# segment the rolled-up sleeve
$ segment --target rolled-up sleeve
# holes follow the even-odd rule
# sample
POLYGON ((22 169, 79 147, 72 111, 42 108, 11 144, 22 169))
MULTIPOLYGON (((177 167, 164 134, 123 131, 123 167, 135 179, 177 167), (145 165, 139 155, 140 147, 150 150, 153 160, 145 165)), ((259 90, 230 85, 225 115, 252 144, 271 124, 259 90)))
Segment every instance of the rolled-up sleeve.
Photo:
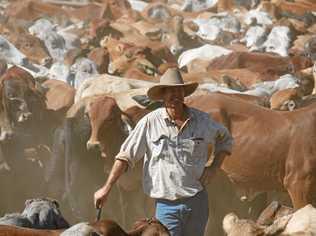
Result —
POLYGON ((214 124, 216 128, 216 138, 214 154, 215 156, 219 153, 222 152, 226 152, 227 154, 231 154, 233 143, 233 139, 230 133, 227 128, 220 124, 221 123, 214 122, 214 124))
POLYGON ((233 139, 228 129, 221 124, 215 121, 210 117, 208 117, 208 131, 210 139, 209 142, 215 145, 213 152, 214 157, 215 156, 219 153, 222 152, 226 152, 227 154, 231 154, 233 143, 233 139))
POLYGON ((123 160, 127 161, 129 166, 133 168, 135 166, 136 162, 142 159, 146 152, 147 144, 146 136, 147 130, 147 120, 148 119, 144 118, 138 122, 136 126, 129 135, 124 142, 121 147, 120 152, 116 155, 116 159, 123 160))

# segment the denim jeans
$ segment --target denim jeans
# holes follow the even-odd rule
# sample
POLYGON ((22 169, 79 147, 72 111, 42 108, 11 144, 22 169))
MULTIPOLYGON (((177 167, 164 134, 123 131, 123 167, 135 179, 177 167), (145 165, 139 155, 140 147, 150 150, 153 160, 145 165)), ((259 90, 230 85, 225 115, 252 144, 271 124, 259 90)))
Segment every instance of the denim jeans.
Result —
POLYGON ((155 215, 158 220, 167 227, 170 232, 171 236, 204 236, 205 227, 207 223, 209 210, 208 207, 208 196, 206 190, 202 190, 194 196, 189 198, 181 199, 173 201, 162 199, 156 199, 156 213, 155 215))

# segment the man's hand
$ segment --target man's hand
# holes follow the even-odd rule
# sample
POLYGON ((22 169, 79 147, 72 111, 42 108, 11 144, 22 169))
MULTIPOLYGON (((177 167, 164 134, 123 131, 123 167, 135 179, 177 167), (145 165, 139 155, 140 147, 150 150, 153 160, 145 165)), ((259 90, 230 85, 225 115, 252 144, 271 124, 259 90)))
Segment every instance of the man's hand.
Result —
POLYGON ((104 186, 94 193, 94 204, 97 209, 102 208, 102 207, 107 199, 112 187, 120 176, 126 171, 127 167, 128 166, 127 161, 117 159, 114 163, 108 178, 104 186))
POLYGON ((105 187, 100 188, 98 191, 97 190, 94 194, 94 204, 96 209, 102 208, 107 199, 108 195, 109 195, 109 191, 106 190, 105 187))
POLYGON ((217 168, 215 168, 212 166, 208 167, 205 167, 203 172, 202 175, 199 180, 200 180, 201 183, 204 187, 210 183, 211 179, 213 179, 214 178, 216 174, 217 168))

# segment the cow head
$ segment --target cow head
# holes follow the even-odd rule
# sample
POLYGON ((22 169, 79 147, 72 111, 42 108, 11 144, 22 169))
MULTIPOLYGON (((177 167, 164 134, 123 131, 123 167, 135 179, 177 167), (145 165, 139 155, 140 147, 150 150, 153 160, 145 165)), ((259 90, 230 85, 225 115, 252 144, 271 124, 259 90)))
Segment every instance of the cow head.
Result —
POLYGON ((113 60, 109 63, 108 70, 109 73, 113 74, 115 73, 121 75, 125 73, 128 69, 135 68, 143 73, 147 74, 148 75, 153 76, 157 73, 157 69, 146 57, 148 53, 148 49, 146 48, 135 47, 131 47, 126 49, 125 50, 120 57, 119 57, 115 60, 113 60))
POLYGON ((162 36, 161 41, 167 44, 170 50, 173 55, 179 55, 184 49, 182 42, 185 34, 183 28, 183 18, 180 16, 175 16, 171 21, 169 24, 168 31, 163 32, 162 36))
POLYGON ((108 7, 111 13, 113 19, 115 19, 115 20, 121 17, 126 13, 131 10, 131 6, 129 2, 130 1, 124 0, 106 0, 107 7, 108 7))
POLYGON ((85 115, 89 117, 91 128, 91 135, 87 143, 87 149, 91 151, 101 151, 103 157, 114 156, 119 150, 120 145, 126 137, 126 132, 124 128, 124 124, 121 118, 122 114, 114 99, 104 95, 96 97, 87 105, 85 111, 85 115))
POLYGON ((307 57, 311 58, 311 60, 316 61, 316 37, 313 37, 305 43, 304 48, 304 53, 305 53, 307 57))
POLYGON ((28 61, 25 55, 22 53, 12 44, 5 38, 1 36, 0 37, 0 59, 2 59, 9 63, 16 65, 24 65, 28 63, 27 61, 28 61))
POLYGON ((56 32, 54 31, 49 31, 51 32, 47 32, 42 40, 43 40, 46 47, 51 57, 55 60, 63 60, 66 53, 66 43, 64 38, 56 32))
MULTIPOLYGON (((45 99, 44 92, 40 86, 29 73, 22 69, 18 67, 14 66, 7 70, 5 74, 1 77, 0 82, 0 96, 1 102, 0 106, 1 108, 0 115, 3 119, 1 129, 3 128, 10 129, 5 131, 1 130, 1 138, 5 133, 10 131, 12 135, 12 128, 17 125, 21 125, 25 122, 31 120, 35 120, 39 121, 38 118, 40 118, 45 107, 45 99)), ((4 136, 2 140, 6 138, 4 136)))
POLYGON ((43 42, 38 38, 32 35, 25 33, 23 33, 13 37, 12 42, 24 55, 26 55, 29 60, 37 64, 43 65, 47 65, 52 62, 52 58, 51 58, 47 49, 43 42))
POLYGON ((32 224, 32 228, 45 229, 61 229, 69 227, 69 223, 65 220, 60 211, 58 202, 56 200, 45 198, 38 199, 30 199, 25 202, 25 208, 21 215, 30 220, 31 224, 32 224))

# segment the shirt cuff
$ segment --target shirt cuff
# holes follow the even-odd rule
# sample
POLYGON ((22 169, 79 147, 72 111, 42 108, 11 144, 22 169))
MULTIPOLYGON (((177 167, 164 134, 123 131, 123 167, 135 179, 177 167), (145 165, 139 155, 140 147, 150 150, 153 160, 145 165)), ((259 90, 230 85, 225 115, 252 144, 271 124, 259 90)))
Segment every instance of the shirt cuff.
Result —
POLYGON ((118 160, 126 161, 128 163, 128 167, 130 168, 134 168, 135 164, 131 161, 129 154, 126 152, 120 152, 116 155, 115 159, 118 160))

